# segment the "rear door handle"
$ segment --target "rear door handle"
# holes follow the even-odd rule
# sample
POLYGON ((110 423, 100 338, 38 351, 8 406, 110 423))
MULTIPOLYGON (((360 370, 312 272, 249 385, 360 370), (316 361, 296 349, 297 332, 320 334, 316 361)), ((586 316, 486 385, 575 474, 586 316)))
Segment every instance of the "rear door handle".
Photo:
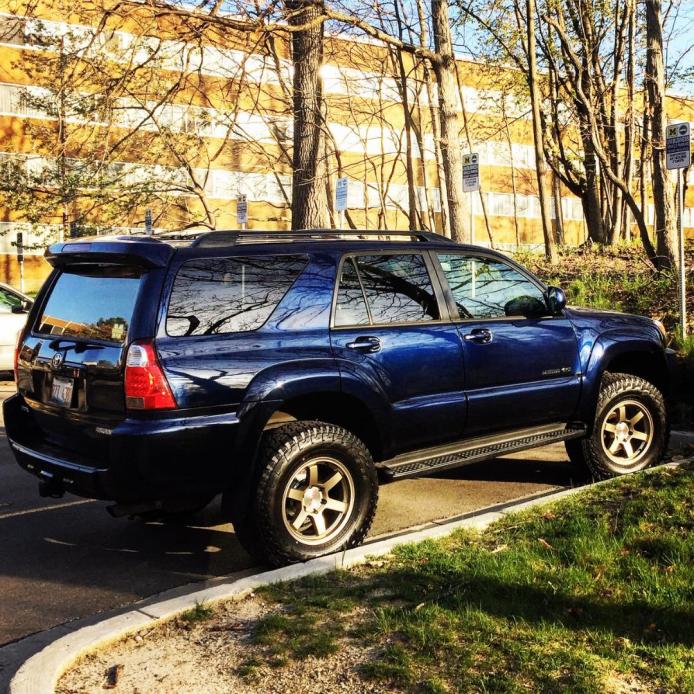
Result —
POLYGON ((469 333, 464 335, 464 340, 469 342, 473 342, 479 344, 487 344, 491 342, 493 338, 493 334, 491 330, 484 328, 477 328, 479 329, 474 329, 469 333))
POLYGON ((371 353, 378 352, 381 348, 380 338, 368 336, 355 338, 355 341, 346 344, 347 349, 362 351, 371 353))

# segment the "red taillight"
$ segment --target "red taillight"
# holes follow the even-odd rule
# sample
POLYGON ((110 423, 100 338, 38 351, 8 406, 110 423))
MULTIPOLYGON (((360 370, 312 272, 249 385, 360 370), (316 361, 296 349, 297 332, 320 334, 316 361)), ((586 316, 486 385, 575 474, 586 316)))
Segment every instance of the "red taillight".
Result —
POLYGON ((176 408, 177 404, 174 398, 169 385, 159 363, 152 342, 142 341, 130 345, 127 355, 125 373, 125 385, 126 407, 130 409, 143 410, 166 409, 176 408))

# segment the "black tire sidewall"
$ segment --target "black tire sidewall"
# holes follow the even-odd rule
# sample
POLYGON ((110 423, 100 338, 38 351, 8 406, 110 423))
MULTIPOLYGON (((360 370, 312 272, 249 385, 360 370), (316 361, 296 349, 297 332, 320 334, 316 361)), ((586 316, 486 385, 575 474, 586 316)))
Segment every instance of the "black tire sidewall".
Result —
POLYGON ((668 436, 668 423, 665 402, 661 393, 650 383, 640 378, 622 375, 609 382, 601 393, 598 402, 593 432, 588 442, 588 463, 594 473, 601 477, 620 475, 643 470, 660 461, 666 449, 668 436), (653 438, 648 451, 634 466, 622 466, 615 463, 608 457, 603 449, 601 438, 603 422, 614 406, 622 400, 632 400, 638 402, 648 409, 653 423, 653 438))
POLYGON ((274 563, 309 560, 357 544, 362 541, 372 521, 378 494, 378 482, 376 472, 367 449, 358 439, 345 430, 335 426, 315 423, 310 432, 310 439, 281 447, 266 463, 267 467, 258 484, 254 514, 260 541, 265 545, 268 558, 274 563), (300 466, 308 460, 323 455, 338 460, 350 473, 354 487, 354 501, 349 517, 340 532, 328 542, 315 545, 303 543, 291 535, 284 525, 283 514, 283 494, 286 487, 300 466))

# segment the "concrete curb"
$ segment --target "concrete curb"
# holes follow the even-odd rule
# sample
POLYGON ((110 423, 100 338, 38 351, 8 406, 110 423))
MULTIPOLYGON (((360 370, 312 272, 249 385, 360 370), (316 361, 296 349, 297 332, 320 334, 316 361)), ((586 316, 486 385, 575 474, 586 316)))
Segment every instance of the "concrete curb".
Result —
MULTIPOLYGON (((85 654, 114 642, 133 632, 152 627, 161 620, 170 619, 202 603, 212 603, 224 600, 241 600, 259 587, 279 582, 295 580, 310 575, 318 575, 363 564, 373 557, 386 556, 398 546, 443 537, 461 528, 482 530, 507 515, 517 513, 537 506, 550 504, 562 499, 611 482, 607 480, 592 485, 573 488, 510 505, 498 511, 493 511, 386 539, 300 564, 280 568, 200 590, 139 608, 79 629, 59 638, 28 659, 15 674, 9 685, 9 694, 48 694, 54 691, 60 677, 76 659, 85 654)), ((694 459, 690 458, 659 466, 645 472, 681 465, 694 459)))

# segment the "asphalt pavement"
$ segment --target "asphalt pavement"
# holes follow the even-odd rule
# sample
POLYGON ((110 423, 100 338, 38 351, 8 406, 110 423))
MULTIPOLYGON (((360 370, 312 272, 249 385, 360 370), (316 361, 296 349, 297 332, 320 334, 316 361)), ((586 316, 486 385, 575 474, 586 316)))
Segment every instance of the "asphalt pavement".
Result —
MULTIPOLYGON (((207 581, 253 567, 253 561, 238 544, 231 526, 220 517, 218 499, 188 525, 176 526, 111 518, 105 511, 106 503, 69 496, 57 500, 38 497, 37 480, 17 467, 1 429, 0 444, 0 646, 26 636, 75 619, 124 606, 151 595, 196 581, 207 581)), ((562 443, 427 477, 404 480, 383 486, 371 537, 379 537, 529 496, 571 486, 576 471, 568 464, 562 443)), ((13 382, 2 382, 0 388, 2 399, 15 391, 13 382)))

